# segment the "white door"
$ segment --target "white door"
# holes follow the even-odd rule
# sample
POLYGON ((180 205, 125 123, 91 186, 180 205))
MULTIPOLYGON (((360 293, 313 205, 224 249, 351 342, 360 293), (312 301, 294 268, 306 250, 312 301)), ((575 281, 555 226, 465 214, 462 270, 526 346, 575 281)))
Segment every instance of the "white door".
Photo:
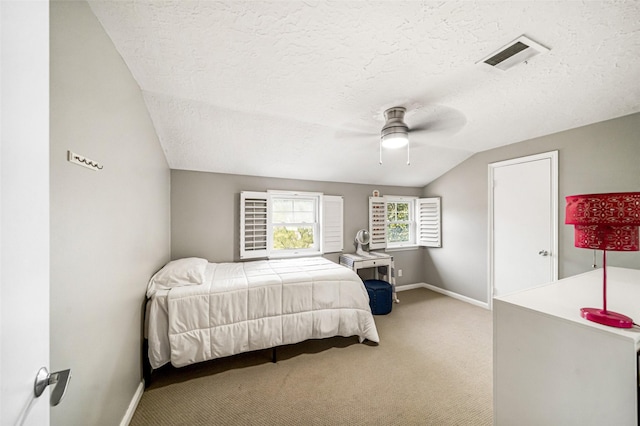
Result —
POLYGON ((502 295, 544 284, 557 279, 557 220, 557 151, 489 164, 490 215, 490 274, 490 296, 502 295))
POLYGON ((47 1, 4 1, 0 2, 0 38, 1 80, 0 89, 2 100, 0 115, 0 347, 0 425, 49 425, 49 389, 39 398, 34 398, 34 383, 38 370, 49 364, 49 69, 49 10, 47 1))

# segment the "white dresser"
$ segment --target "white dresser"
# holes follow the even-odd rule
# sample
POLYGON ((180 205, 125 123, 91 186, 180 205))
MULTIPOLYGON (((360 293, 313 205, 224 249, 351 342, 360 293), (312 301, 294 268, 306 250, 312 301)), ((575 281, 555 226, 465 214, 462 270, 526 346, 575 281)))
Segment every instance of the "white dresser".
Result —
MULTIPOLYGON (((580 315, 580 307, 602 307, 602 268, 529 290, 493 298, 494 338, 494 424, 499 425, 581 425, 638 425, 638 420, 640 327, 625 329, 612 328, 585 320, 580 315)), ((640 270, 608 267, 608 309, 631 317, 640 324, 640 270)))

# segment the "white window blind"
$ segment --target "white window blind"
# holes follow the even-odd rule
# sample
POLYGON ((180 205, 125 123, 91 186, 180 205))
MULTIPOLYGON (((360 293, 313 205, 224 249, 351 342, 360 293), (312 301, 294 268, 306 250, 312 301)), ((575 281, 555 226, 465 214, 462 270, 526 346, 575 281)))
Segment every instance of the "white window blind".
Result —
POLYGON ((323 253, 328 253, 341 252, 343 249, 343 196, 329 196, 325 195, 323 198, 323 218, 322 222, 323 242, 323 253))
POLYGON ((422 198, 402 197, 387 196, 389 197, 369 197, 369 229, 371 237, 370 249, 400 248, 407 246, 442 247, 441 232, 441 197, 422 198), (408 243, 395 244, 389 243, 389 230, 388 225, 390 217, 394 216, 393 207, 397 208, 399 199, 404 202, 410 198, 413 215, 410 229, 411 235, 408 243), (391 211, 387 210, 391 207, 391 211))
POLYGON ((418 243, 420 246, 431 247, 442 247, 441 234, 441 201, 440 197, 434 197, 430 198, 426 198, 418 199, 416 208, 418 220, 418 243))
POLYGON ((241 192, 240 233, 240 259, 266 257, 268 253, 268 229, 269 215, 267 194, 259 192, 241 192))
POLYGON ((386 228, 386 204, 384 198, 380 197, 369 197, 369 228, 370 238, 369 249, 372 250, 386 248, 387 237, 386 236, 387 229, 386 228))

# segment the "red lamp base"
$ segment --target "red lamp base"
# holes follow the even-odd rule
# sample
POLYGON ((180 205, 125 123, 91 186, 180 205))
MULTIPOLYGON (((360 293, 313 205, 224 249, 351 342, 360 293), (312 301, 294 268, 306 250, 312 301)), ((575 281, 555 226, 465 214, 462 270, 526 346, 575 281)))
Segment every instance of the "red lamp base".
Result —
POLYGON ((610 311, 606 311, 598 308, 580 308, 581 316, 587 320, 608 326, 620 328, 633 328, 633 320, 625 315, 610 311))

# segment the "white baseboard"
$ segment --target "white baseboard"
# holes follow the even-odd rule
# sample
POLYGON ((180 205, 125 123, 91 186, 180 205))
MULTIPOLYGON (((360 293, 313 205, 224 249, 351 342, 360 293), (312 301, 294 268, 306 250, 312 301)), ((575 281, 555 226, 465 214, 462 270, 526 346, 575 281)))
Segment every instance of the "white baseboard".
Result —
POLYGON ((425 288, 445 295, 467 303, 487 309, 490 309, 488 303, 479 301, 457 293, 447 290, 441 288, 430 284, 424 283, 414 283, 416 284, 411 284, 399 286, 396 286, 396 290, 397 292, 419 288, 425 288))
POLYGON ((136 409, 144 392, 145 386, 144 380, 142 380, 139 385, 135 393, 121 422, 120 421, 120 426, 128 426, 132 419, 136 409))
POLYGON ((416 283, 414 284, 410 284, 398 286, 397 284, 396 288, 396 292, 402 292, 400 291, 410 290, 418 288, 424 288, 426 284, 424 283, 416 283))

